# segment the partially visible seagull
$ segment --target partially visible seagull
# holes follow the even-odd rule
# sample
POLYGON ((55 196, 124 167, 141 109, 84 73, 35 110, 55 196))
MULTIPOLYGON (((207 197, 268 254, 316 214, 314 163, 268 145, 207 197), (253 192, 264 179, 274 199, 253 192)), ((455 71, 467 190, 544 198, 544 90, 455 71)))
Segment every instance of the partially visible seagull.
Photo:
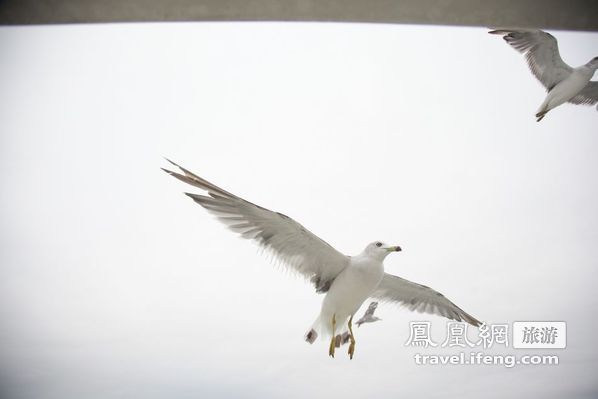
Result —
POLYGON ((356 323, 358 327, 365 323, 371 323, 382 320, 378 317, 374 315, 376 309, 378 305, 378 302, 371 302, 367 309, 365 313, 356 323))
POLYGON ((162 168, 165 172, 186 183, 205 191, 207 195, 185 193, 193 200, 215 216, 232 230, 245 238, 253 240, 289 267, 310 280, 314 285, 317 293, 326 293, 318 317, 306 335, 306 341, 313 343, 317 337, 317 331, 330 337, 329 355, 334 357, 337 337, 348 330, 350 343, 348 353, 352 360, 355 348, 355 340, 352 328, 353 317, 366 299, 372 297, 405 305, 412 310, 440 315, 456 321, 465 321, 478 327, 480 322, 465 312, 441 294, 428 287, 408 281, 384 272, 383 260, 391 253, 401 251, 400 246, 390 246, 380 241, 372 242, 357 256, 345 256, 290 217, 258 206, 222 189, 169 160, 183 173, 178 173, 162 168))
MULTIPOLYGON (((371 302, 363 316, 362 316, 356 323, 359 328, 363 324, 367 323, 371 323, 383 320, 373 315, 378 305, 378 302, 371 302)), ((341 335, 337 335, 335 343, 337 348, 345 344, 350 341, 350 336, 349 332, 346 332, 341 335)))
POLYGON ((598 67, 598 56, 592 59, 584 65, 574 68, 566 64, 562 59, 559 53, 557 41, 555 37, 544 31, 532 29, 499 29, 488 32, 492 34, 503 35, 504 40, 518 51, 525 55, 526 60, 532 72, 540 82, 544 85, 548 92, 547 96, 535 115, 538 122, 543 119, 547 112, 566 102, 578 104, 592 105, 598 103, 598 82, 590 81, 598 67))

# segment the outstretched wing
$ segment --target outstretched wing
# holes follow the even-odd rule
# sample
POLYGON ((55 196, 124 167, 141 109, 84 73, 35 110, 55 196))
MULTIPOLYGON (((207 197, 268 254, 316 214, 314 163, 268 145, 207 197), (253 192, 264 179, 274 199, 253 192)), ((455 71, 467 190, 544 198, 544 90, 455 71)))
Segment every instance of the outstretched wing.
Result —
POLYGON ((503 39, 520 53, 524 54, 529 67, 538 80, 550 91, 555 85, 567 77, 572 73, 572 68, 563 61, 560 55, 556 38, 550 34, 541 30, 531 29, 507 30, 509 29, 497 29, 488 33, 503 35, 503 39))
POLYGON ((413 311, 439 315, 452 320, 460 321, 464 321, 475 326, 481 325, 481 322, 468 314, 440 293, 424 285, 418 284, 396 276, 385 273, 379 286, 372 296, 381 300, 400 303, 413 311))
POLYGON ((349 264, 349 258, 338 251, 291 218, 280 213, 274 212, 254 204, 218 187, 204 179, 168 160, 172 164, 179 168, 184 174, 171 171, 163 168, 166 173, 186 183, 205 191, 208 195, 185 193, 193 200, 214 215, 231 230, 238 233, 244 238, 251 239, 270 252, 284 264, 309 279, 314 283, 317 292, 327 292, 334 278, 349 264))
POLYGON ((568 101, 574 104, 578 104, 591 105, 598 103, 598 82, 594 81, 590 81, 578 94, 568 101))

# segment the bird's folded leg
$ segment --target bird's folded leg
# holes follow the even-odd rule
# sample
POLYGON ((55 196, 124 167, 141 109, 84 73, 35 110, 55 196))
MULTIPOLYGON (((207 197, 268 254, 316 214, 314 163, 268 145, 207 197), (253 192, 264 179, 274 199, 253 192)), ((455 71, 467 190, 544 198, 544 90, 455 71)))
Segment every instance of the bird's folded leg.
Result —
POLYGON ((352 359, 354 354, 355 348, 355 341, 352 329, 352 322, 353 316, 351 316, 348 323, 349 334, 350 342, 348 353, 350 357, 350 359, 352 359))
POLYGON ((332 320, 332 335, 329 350, 329 356, 333 357, 334 358, 336 343, 336 331, 335 333, 336 326, 336 322, 335 315, 333 315, 332 320))

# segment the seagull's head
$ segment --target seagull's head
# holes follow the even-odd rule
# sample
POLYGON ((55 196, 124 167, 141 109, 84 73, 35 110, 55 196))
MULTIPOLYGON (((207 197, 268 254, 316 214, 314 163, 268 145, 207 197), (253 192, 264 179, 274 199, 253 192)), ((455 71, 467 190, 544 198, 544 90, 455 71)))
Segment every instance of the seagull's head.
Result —
POLYGON ((388 255, 393 252, 398 252, 402 249, 398 246, 390 246, 380 241, 376 241, 371 243, 366 247, 364 252, 368 255, 375 258, 382 260, 388 255))
POLYGON ((591 68, 596 69, 598 69, 598 57, 595 57, 589 61, 587 65, 588 66, 591 68))

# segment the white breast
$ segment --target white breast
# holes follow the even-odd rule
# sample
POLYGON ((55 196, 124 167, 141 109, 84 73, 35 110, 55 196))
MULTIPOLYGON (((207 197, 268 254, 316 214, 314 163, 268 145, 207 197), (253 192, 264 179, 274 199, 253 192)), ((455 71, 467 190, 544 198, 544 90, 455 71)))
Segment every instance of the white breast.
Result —
POLYGON ((320 316, 322 321, 331 319, 334 314, 338 325, 341 326, 346 323, 347 319, 354 314, 368 297, 375 291, 383 277, 384 270, 382 262, 378 260, 364 257, 352 257, 349 265, 334 281, 323 302, 320 316))

